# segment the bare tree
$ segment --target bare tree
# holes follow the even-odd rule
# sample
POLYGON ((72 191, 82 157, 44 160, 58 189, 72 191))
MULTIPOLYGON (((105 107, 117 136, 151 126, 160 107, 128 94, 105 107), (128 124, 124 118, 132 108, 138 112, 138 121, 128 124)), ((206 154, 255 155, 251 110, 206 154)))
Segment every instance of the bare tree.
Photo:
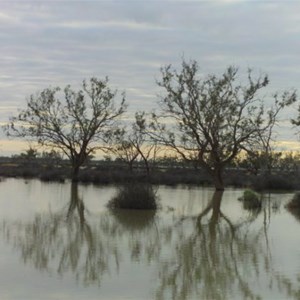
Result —
POLYGON ((271 174, 272 170, 275 166, 279 164, 279 161, 282 154, 281 152, 276 152, 274 144, 276 136, 275 127, 279 125, 279 114, 285 107, 290 105, 296 101, 295 92, 292 96, 289 92, 286 91, 282 94, 276 93, 274 96, 274 102, 273 106, 269 109, 267 113, 268 117, 268 125, 264 131, 260 132, 258 143, 251 145, 246 149, 247 153, 247 158, 251 164, 253 164, 254 169, 259 169, 264 172, 262 173, 271 174))
MULTIPOLYGON (((193 161, 198 161, 201 166, 207 170, 212 177, 217 190, 224 190, 223 174, 224 168, 243 150, 247 150, 253 145, 260 145, 263 138, 268 135, 274 123, 273 117, 277 118, 278 114, 274 113, 265 113, 265 109, 262 101, 259 97, 259 91, 269 83, 268 77, 264 76, 257 79, 253 79, 251 70, 248 71, 248 81, 244 84, 236 83, 238 71, 235 67, 228 67, 221 77, 211 75, 201 79, 197 62, 193 61, 188 63, 183 61, 180 73, 168 66, 161 69, 162 79, 158 83, 166 92, 160 104, 161 114, 153 114, 152 131, 151 133, 158 141, 174 150, 186 160, 193 161)), ((281 101, 283 106, 296 102, 296 92, 285 92, 281 101)))
POLYGON ((104 151, 108 153, 113 153, 116 157, 118 159, 127 164, 131 173, 133 170, 133 164, 136 160, 139 154, 139 153, 134 146, 131 141, 127 138, 125 134, 125 130, 123 129, 116 133, 112 145, 105 150, 104 151))
POLYGON ((116 108, 114 100, 117 94, 117 90, 111 90, 108 84, 108 79, 100 80, 96 78, 92 78, 88 81, 83 80, 82 87, 79 91, 73 91, 69 85, 62 91, 59 87, 52 88, 48 88, 35 95, 31 95, 27 103, 27 108, 20 111, 18 115, 11 118, 9 124, 4 128, 8 136, 25 137, 36 141, 43 146, 63 152, 69 159, 72 165, 72 180, 77 181, 79 169, 85 161, 88 156, 98 149, 101 149, 99 142, 106 142, 107 138, 116 127, 118 118, 126 111, 125 98, 124 94, 120 103, 116 108))
POLYGON ((139 159, 143 162, 145 168, 148 175, 150 174, 150 159, 155 160, 156 157, 159 150, 158 144, 155 140, 151 140, 146 133, 146 128, 148 125, 146 121, 146 116, 145 112, 137 112, 135 115, 135 119, 133 123, 129 126, 118 131, 116 131, 114 136, 112 136, 111 143, 110 147, 108 147, 107 152, 112 152, 120 159, 128 164, 130 171, 134 170, 133 169, 133 163, 139 159))

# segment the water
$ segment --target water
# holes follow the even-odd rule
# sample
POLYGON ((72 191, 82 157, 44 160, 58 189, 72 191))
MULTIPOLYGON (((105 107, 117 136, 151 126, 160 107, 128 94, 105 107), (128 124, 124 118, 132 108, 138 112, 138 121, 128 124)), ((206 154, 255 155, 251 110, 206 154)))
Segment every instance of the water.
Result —
POLYGON ((265 195, 263 208, 260 212, 246 211, 238 199, 244 190, 228 189, 223 194, 214 193, 213 189, 196 187, 158 187, 161 208, 156 212, 110 212, 105 205, 117 191, 113 186, 98 187, 90 185, 72 188, 71 184, 43 183, 37 180, 6 179, 0 182, 1 193, 0 198, 0 300, 21 299, 179 299, 300 299, 300 249, 299 220, 284 208, 284 204, 291 198, 293 194, 275 194, 265 195))

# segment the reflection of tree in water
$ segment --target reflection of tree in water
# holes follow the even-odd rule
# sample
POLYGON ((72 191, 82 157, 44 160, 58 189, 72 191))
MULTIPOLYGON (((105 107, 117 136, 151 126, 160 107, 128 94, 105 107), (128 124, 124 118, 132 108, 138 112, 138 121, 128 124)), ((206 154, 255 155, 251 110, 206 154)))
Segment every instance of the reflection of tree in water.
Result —
POLYGON ((147 262, 151 262, 157 257, 159 257, 161 246, 157 239, 159 235, 157 229, 156 218, 155 220, 156 210, 147 210, 143 211, 139 210, 112 210, 111 212, 112 220, 111 218, 112 223, 110 223, 110 229, 114 232, 115 236, 124 239, 127 250, 125 250, 129 252, 131 260, 135 261, 139 261, 143 260, 147 262))
POLYGON ((115 210, 111 210, 111 214, 114 218, 123 228, 128 230, 129 231, 142 231, 153 224, 155 220, 154 218, 157 211, 153 210, 134 210, 130 209, 126 210, 113 209, 115 210))
POLYGON ((90 214, 88 222, 86 219, 87 211, 82 200, 78 195, 78 187, 72 184, 71 193, 71 200, 67 208, 61 212, 39 215, 30 223, 19 222, 12 224, 6 223, 4 228, 8 242, 13 242, 15 247, 20 250, 25 263, 32 263, 38 270, 55 271, 62 275, 69 273, 74 274, 79 281, 85 284, 101 283, 104 276, 120 270, 125 259, 145 265, 157 263, 155 294, 156 299, 189 299, 195 297, 202 299, 229 299, 237 296, 244 299, 260 299, 260 292, 254 287, 260 280, 271 290, 275 289, 291 298, 299 299, 299 290, 291 280, 274 272, 271 254, 268 244, 268 209, 264 208, 263 227, 258 231, 249 230, 250 223, 257 218, 257 213, 235 225, 221 210, 222 192, 216 192, 207 206, 197 217, 189 217, 166 222, 154 212, 113 211, 103 214, 96 219, 90 214))
POLYGON ((104 274, 111 271, 112 265, 118 270, 120 253, 113 239, 106 235, 100 234, 98 228, 92 228, 85 219, 85 207, 83 201, 78 195, 78 186, 72 183, 71 190, 71 198, 66 212, 64 209, 62 212, 37 215, 33 221, 25 224, 21 222, 5 226, 7 240, 14 242, 14 247, 21 250, 22 257, 25 263, 33 263, 36 268, 40 270, 53 271, 53 267, 61 275, 67 272, 72 272, 77 278, 87 284, 94 282, 99 282, 104 274))
POLYGON ((256 264, 260 250, 257 243, 253 243, 252 238, 248 235, 243 236, 240 232, 221 211, 220 208, 222 197, 222 192, 215 192, 210 203, 197 218, 185 220, 184 222, 190 222, 189 226, 180 226, 182 229, 177 231, 177 236, 173 239, 171 249, 174 249, 171 255, 172 259, 162 264, 160 272, 161 284, 157 292, 157 299, 164 299, 168 293, 174 299, 187 299, 191 295, 197 296, 201 299, 225 299, 231 296, 233 287, 236 286, 242 294, 242 298, 256 299, 259 296, 247 285, 247 279, 242 274, 244 271, 251 272, 251 270, 239 270, 239 266, 250 266, 254 268, 253 272, 259 272, 256 264), (184 228, 190 228, 189 233, 184 228), (211 213, 210 219, 207 217, 211 213))
POLYGON ((59 274, 72 273, 80 281, 87 285, 93 283, 100 284, 103 276, 119 270, 124 250, 120 247, 122 243, 130 249, 132 259, 139 260, 141 255, 151 261, 156 252, 154 251, 157 232, 153 231, 155 211, 141 211, 137 214, 129 211, 116 211, 102 215, 90 225, 86 219, 86 210, 83 200, 79 197, 77 184, 73 183, 71 187, 71 195, 69 205, 59 213, 37 214, 33 221, 28 223, 18 222, 11 224, 4 222, 2 227, 7 241, 13 243, 16 249, 20 249, 24 263, 32 263, 37 270, 51 272, 55 271, 59 274), (147 232, 152 231, 155 236, 151 239, 147 232), (128 239, 128 233, 132 238, 128 239))
POLYGON ((262 299, 259 291, 255 287, 261 285, 261 280, 265 280, 268 287, 272 290, 276 284, 278 291, 299 300, 299 289, 288 279, 278 275, 273 269, 271 253, 269 247, 267 232, 268 220, 268 207, 264 207, 263 228, 258 231, 250 231, 249 226, 257 217, 257 211, 238 224, 233 224, 230 220, 221 210, 222 192, 215 192, 210 203, 197 218, 188 218, 179 223, 173 231, 175 234, 169 244, 170 257, 161 263, 159 270, 160 285, 156 293, 156 299, 188 299, 192 298, 207 299, 231 299, 235 297, 242 299, 262 299))

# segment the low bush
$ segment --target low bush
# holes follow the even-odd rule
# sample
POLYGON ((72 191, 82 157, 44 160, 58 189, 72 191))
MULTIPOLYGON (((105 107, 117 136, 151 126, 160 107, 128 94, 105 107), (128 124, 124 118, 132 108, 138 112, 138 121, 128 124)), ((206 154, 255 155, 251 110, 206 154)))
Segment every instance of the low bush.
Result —
POLYGON ((290 210, 298 210, 300 213, 300 192, 296 192, 298 193, 295 193, 292 199, 287 203, 286 207, 290 210))
POLYGON ((252 210, 253 209, 261 209, 262 205, 262 203, 258 194, 255 192, 249 189, 246 189, 244 192, 242 197, 238 199, 241 200, 243 203, 243 207, 246 209, 252 210))
POLYGON ((139 183, 136 182, 132 183, 128 183, 123 185, 119 187, 117 193, 108 203, 108 207, 114 209, 136 209, 145 210, 150 209, 154 210, 157 209, 157 197, 156 193, 151 185, 146 183, 139 183))

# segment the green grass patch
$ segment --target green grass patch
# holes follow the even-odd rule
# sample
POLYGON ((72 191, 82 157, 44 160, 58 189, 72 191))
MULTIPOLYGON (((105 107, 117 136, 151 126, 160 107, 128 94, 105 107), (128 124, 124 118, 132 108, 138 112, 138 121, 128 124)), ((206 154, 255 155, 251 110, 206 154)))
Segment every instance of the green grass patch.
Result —
POLYGON ((261 209, 262 205, 262 202, 260 198, 260 195, 250 189, 246 189, 244 192, 242 197, 238 199, 241 200, 243 203, 243 207, 246 209, 252 210, 253 209, 261 209))

